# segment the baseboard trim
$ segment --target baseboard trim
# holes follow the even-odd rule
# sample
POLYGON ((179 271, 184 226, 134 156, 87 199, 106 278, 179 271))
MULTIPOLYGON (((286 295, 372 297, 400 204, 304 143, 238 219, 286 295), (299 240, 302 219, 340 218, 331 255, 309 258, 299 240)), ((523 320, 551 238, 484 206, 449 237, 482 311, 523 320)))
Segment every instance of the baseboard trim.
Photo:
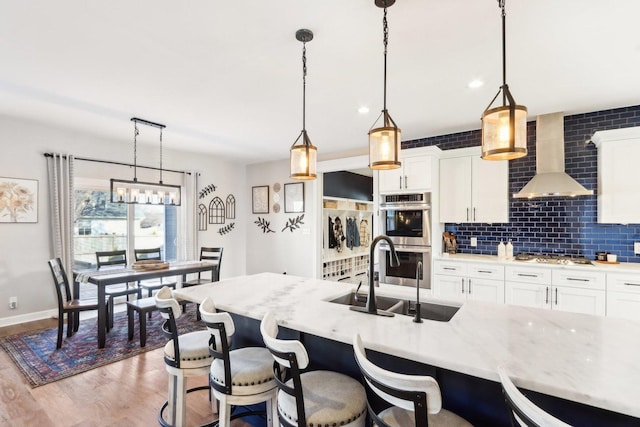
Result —
POLYGON ((58 311, 59 310, 55 309, 37 312, 29 313, 8 317, 0 318, 0 327, 4 327, 28 322, 52 318, 57 318, 58 311))

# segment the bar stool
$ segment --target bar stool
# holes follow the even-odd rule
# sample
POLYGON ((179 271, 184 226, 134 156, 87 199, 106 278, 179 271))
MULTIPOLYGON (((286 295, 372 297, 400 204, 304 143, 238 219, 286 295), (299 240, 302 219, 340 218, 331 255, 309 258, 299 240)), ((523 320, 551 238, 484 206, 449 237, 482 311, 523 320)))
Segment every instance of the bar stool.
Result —
POLYGON ((471 424, 459 416, 447 410, 442 408, 442 400, 439 385, 433 377, 402 374, 389 371, 379 367, 368 360, 360 336, 356 333, 353 342, 355 357, 364 377, 367 390, 368 400, 367 404, 370 416, 377 425, 392 427, 429 427, 471 427, 471 424), (373 396, 372 392, 394 406, 377 413, 372 409, 370 401, 373 396))
POLYGON ((209 390, 208 386, 197 387, 187 390, 186 385, 186 378, 195 376, 208 375, 213 359, 209 352, 209 344, 210 334, 208 330, 197 331, 179 335, 177 331, 176 320, 182 313, 179 303, 172 296, 170 288, 164 286, 155 296, 157 307, 165 321, 162 327, 164 334, 171 339, 164 347, 164 359, 166 369, 169 375, 168 390, 168 399, 159 411, 158 420, 161 426, 169 426, 182 427, 186 425, 186 399, 187 393, 198 390, 209 390), (168 406, 169 410, 169 422, 164 421, 163 412, 168 406))
POLYGON ((571 426, 559 420, 538 407, 528 399, 518 390, 509 377, 505 368, 499 367, 497 368, 506 402, 510 410, 509 413, 511 421, 512 427, 533 427, 542 426, 565 427, 571 426))
POLYGON ((309 364, 309 356, 303 344, 296 340, 282 340, 277 338, 278 326, 275 318, 271 313, 267 313, 262 320, 260 330, 265 343, 275 361, 273 368, 274 376, 279 388, 278 397, 278 414, 281 425, 288 427, 327 426, 365 427, 366 399, 364 387, 356 380, 350 377, 336 372, 320 370, 301 373, 309 364))
POLYGON ((218 313, 211 298, 207 297, 202 302, 199 309, 202 319, 208 327, 211 337, 209 344, 209 352, 215 358, 211 365, 209 381, 214 395, 220 404, 219 421, 219 427, 229 427, 232 419, 247 415, 254 415, 255 412, 242 413, 231 417, 232 406, 251 405, 266 402, 267 426, 273 427, 273 417, 277 415, 277 395, 278 389, 272 371, 273 359, 269 351, 263 347, 248 347, 230 350, 229 345, 229 339, 235 332, 234 322, 229 313, 223 312, 218 313))

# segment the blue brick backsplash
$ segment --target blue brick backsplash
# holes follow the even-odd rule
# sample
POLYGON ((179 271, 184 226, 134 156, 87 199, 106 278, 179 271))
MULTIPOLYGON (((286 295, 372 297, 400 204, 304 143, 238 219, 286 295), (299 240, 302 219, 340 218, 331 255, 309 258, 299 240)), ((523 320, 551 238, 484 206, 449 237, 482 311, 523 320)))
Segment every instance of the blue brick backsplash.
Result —
MULTIPOLYGON (((587 188, 595 190, 593 196, 527 199, 510 199, 509 223, 495 224, 445 224, 445 230, 452 232, 457 236, 459 252, 466 253, 496 255, 498 242, 512 240, 515 253, 521 252, 581 255, 594 259, 597 251, 605 251, 617 254, 620 262, 640 262, 640 255, 634 255, 633 246, 635 241, 640 242, 640 225, 597 224, 597 150, 594 145, 586 143, 596 131, 640 126, 640 105, 629 107, 565 116, 565 171, 587 188), (477 247, 470 247, 470 237, 477 237, 477 247)), ((535 174, 535 148, 536 124, 533 120, 527 124, 527 142, 528 154, 525 158, 509 161, 509 194, 517 193, 535 174)), ((480 129, 466 132, 402 142, 402 148, 409 148, 436 145, 443 150, 462 148, 482 145, 480 129)))

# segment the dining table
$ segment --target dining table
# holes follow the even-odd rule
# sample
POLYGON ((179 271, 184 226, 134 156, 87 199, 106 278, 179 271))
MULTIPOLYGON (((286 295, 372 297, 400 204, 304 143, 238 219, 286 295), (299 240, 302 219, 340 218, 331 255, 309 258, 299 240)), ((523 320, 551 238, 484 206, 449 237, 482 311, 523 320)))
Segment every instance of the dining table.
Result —
MULTIPOLYGON (((170 262, 161 269, 136 269, 132 267, 116 268, 99 270, 93 269, 74 270, 74 295, 79 295, 79 283, 89 283, 97 286, 98 313, 98 348, 104 348, 106 343, 107 307, 107 303, 105 290, 106 286, 116 284, 127 283, 173 276, 180 276, 184 278, 187 274, 197 273, 211 271, 212 277, 216 277, 216 273, 218 266, 218 262, 202 261, 178 261, 174 262, 170 262)), ((178 281, 178 287, 182 282, 178 281)))

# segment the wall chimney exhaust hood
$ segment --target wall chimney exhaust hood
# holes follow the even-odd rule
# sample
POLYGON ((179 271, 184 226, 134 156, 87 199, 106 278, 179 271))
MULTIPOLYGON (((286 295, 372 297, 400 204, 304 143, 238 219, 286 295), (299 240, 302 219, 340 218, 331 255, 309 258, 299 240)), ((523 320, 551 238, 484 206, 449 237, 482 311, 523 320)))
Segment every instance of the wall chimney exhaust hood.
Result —
POLYGON ((564 116, 562 112, 538 115, 536 123, 536 175, 524 186, 520 192, 514 194, 513 198, 530 198, 592 195, 594 190, 588 190, 576 181, 565 172, 564 139, 564 116))

